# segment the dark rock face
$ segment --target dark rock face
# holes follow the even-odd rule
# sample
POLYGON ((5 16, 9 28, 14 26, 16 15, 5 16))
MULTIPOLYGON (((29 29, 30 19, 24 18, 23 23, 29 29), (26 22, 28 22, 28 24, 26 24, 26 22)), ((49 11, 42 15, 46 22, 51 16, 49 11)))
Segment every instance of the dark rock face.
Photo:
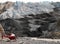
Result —
MULTIPOLYGON (((2 20, 0 22, 4 28, 6 33, 11 32, 15 33, 17 36, 29 36, 29 37, 46 37, 46 34, 49 35, 49 34, 46 33, 44 34, 44 32, 48 32, 48 33, 51 32, 52 30, 54 31, 54 29, 52 29, 52 27, 50 26, 50 24, 55 25, 53 23, 55 23, 56 22, 56 19, 52 15, 45 13, 44 14, 37 14, 37 15, 30 14, 29 16, 26 16, 24 18, 21 18, 21 19, 5 19, 5 20, 2 20)), ((54 27, 54 26, 53 26, 54 27)), ((47 37, 48 37, 48 36, 47 37)))
MULTIPOLYGON (((6 34, 10 32, 10 33, 12 32, 16 34, 16 36, 28 36, 28 37, 45 37, 45 38, 54 38, 55 36, 56 38, 60 38, 60 8, 59 5, 53 4, 51 6, 50 4, 47 4, 47 6, 44 4, 43 5, 40 5, 40 4, 38 5, 38 4, 36 5, 35 4, 32 5, 31 4, 28 4, 26 5, 25 3, 24 4, 19 2, 19 3, 17 2, 16 3, 13 3, 13 2, 6 2, 6 3, 0 4, 0 15, 2 15, 0 16, 0 22, 5 30, 6 34), (42 10, 42 13, 40 13, 40 9, 42 10), (46 11, 44 6, 46 6, 46 11), (23 6, 19 4, 23 4, 23 6), (5 19, 5 20, 1 20, 1 19, 5 19), (23 14, 21 13, 22 10, 23 14), (50 10, 52 13, 49 12, 50 10), (10 7, 13 7, 13 8, 10 8, 10 7), (54 11, 53 11, 53 8, 54 8, 54 11), (21 15, 24 15, 24 16, 21 16, 21 15), (34 7, 33 5, 35 5, 34 7), (55 6, 53 7, 53 5, 55 6), (34 8, 33 10, 32 8, 34 8), (32 9, 31 11, 30 9, 32 9), (31 14, 30 12, 32 12, 31 14), (11 17, 12 17, 12 20, 11 17), (30 7, 30 6, 32 6, 30 7), (41 7, 41 6, 43 6, 41 7), (31 8, 31 7, 33 7, 31 8), (20 10, 20 9, 22 9, 20 10), (35 10, 35 9, 37 9, 35 10), (17 13, 19 13, 17 14, 17 13), (42 14, 42 13, 44 13, 42 14), (33 14, 35 14, 33 15, 33 14), (22 17, 20 18, 20 17, 22 17), (15 5, 14 4, 15 4, 15 5), (17 4, 17 5, 16 4, 17 4), (13 6, 14 5, 14 6, 13 6), (19 5, 20 5, 20 6, 19 5), (38 6, 37 5, 38 5, 38 6), (40 6, 39 5, 40 5, 40 6), (49 5, 49 6, 48 5, 49 5), (36 6, 36 7, 35 7, 36 6), (10 9, 9 9, 10 8, 10 9), (29 10, 29 11, 28 10, 29 10), (47 10, 48 10, 48 11, 47 10), (27 14, 26 14, 27 13, 27 14), (29 14, 28 13, 29 13, 29 14), (26 15, 26 16, 25 16, 26 15), (16 17, 16 18, 15 17, 16 17), (14 18, 15 18, 15 19, 14 18), (57 35, 58 34, 58 35, 57 35)), ((59 4, 59 3, 58 3, 59 4)))

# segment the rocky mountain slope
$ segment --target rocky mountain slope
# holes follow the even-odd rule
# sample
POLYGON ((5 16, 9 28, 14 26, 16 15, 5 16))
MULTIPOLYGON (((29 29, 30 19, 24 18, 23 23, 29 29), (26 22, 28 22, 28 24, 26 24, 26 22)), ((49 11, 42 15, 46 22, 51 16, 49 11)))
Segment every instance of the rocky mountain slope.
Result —
POLYGON ((58 29, 59 25, 58 25, 60 21, 58 20, 60 16, 57 15, 59 15, 59 11, 58 10, 60 7, 56 7, 56 5, 57 4, 48 2, 46 3, 47 2, 35 3, 30 3, 16 2, 5 2, 7 3, 0 4, 1 8, 0 9, 1 13, 0 14, 0 22, 5 30, 6 34, 9 32, 13 32, 14 33, 18 36, 23 36, 34 37, 38 37, 51 38, 60 38, 59 34, 60 36, 60 34, 57 33, 60 33, 60 31, 59 30, 60 28, 58 29))

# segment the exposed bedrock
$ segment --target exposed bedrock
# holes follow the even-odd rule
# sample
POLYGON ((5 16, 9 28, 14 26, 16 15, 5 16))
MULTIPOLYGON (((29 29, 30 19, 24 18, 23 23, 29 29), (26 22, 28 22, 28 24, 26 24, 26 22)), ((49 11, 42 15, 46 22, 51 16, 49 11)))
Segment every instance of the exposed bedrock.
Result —
POLYGON ((10 32, 12 32, 16 34, 16 36, 22 36, 35 37, 51 38, 60 38, 60 3, 58 2, 54 3, 53 1, 53 3, 47 2, 49 3, 43 2, 45 3, 41 2, 43 3, 30 3, 16 2, 7 2, 5 3, 0 3, 0 22, 2 25, 6 33, 6 34, 10 32))
POLYGON ((31 14, 28 16, 23 17, 25 18, 17 19, 8 19, 10 18, 3 20, 0 21, 0 22, 4 28, 6 33, 11 32, 15 33, 17 36, 23 36, 36 37, 48 37, 49 38, 50 37, 49 32, 54 31, 56 26, 55 27, 56 23, 56 19, 52 16, 49 14, 45 13, 43 14, 39 14, 35 15, 31 14))

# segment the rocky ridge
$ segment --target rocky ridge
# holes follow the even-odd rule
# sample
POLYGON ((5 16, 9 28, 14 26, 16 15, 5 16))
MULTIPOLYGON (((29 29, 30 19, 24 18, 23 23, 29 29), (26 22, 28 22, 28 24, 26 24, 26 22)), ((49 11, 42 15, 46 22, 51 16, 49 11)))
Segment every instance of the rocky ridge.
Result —
POLYGON ((58 16, 59 14, 57 14, 60 11, 56 12, 58 9, 56 11, 55 10, 57 8, 56 5, 50 3, 47 3, 45 2, 44 3, 42 2, 42 3, 23 3, 23 2, 15 2, 15 3, 12 3, 12 2, 7 2, 6 7, 4 6, 4 7, 3 6, 1 10, 3 10, 3 12, 1 12, 1 14, 0 14, 0 22, 5 30, 6 33, 11 32, 15 33, 17 36, 28 36, 28 37, 43 37, 43 38, 60 38, 59 36, 60 34, 59 35, 56 34, 58 33, 60 28, 59 29, 57 28, 58 26, 57 26, 58 24, 57 23, 60 21, 58 20, 59 19, 58 16), (6 10, 4 11, 3 8, 6 10), (54 35, 53 37, 52 35, 54 35), (53 33, 53 34, 50 34, 53 33), (11 6, 9 7, 9 6, 11 6), (56 14, 57 14, 57 15, 56 14), (55 32, 56 32, 56 33, 55 32))

